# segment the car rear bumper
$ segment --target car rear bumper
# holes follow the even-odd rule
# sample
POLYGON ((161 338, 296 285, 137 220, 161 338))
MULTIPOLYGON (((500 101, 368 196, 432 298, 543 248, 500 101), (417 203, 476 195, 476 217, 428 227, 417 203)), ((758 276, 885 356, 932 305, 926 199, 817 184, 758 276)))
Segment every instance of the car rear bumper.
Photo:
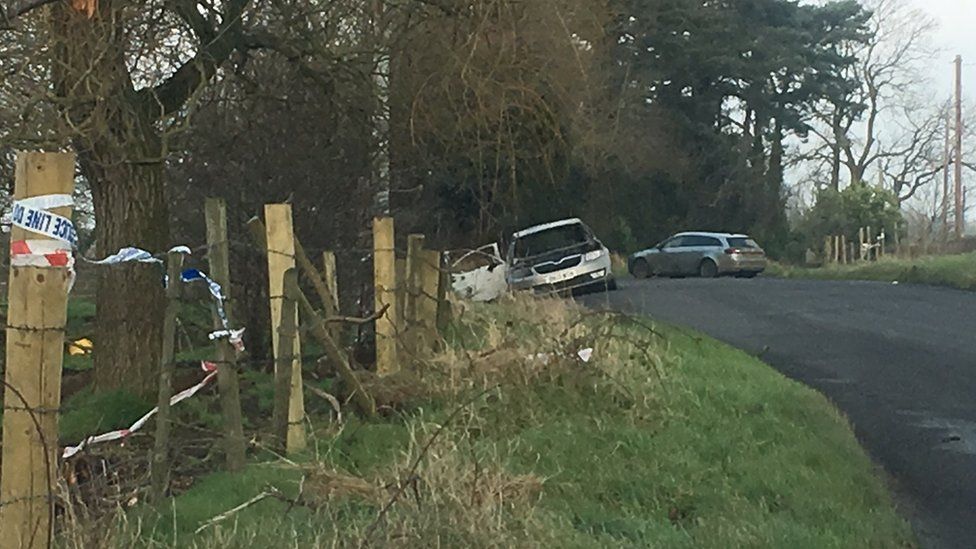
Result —
POLYGON ((719 272, 724 274, 745 272, 758 273, 762 272, 766 269, 767 263, 765 256, 753 256, 733 254, 722 256, 718 262, 719 272))

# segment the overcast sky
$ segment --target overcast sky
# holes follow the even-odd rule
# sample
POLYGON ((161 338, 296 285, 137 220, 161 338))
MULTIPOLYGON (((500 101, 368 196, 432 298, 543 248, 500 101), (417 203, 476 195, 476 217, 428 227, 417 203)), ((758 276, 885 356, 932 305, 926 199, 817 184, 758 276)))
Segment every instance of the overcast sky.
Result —
POLYGON ((952 93, 953 81, 952 61, 957 53, 963 56, 964 88, 964 97, 971 98, 976 97, 976 0, 911 0, 918 8, 930 14, 939 24, 935 38, 935 45, 944 50, 939 58, 933 59, 930 66, 932 86, 934 90, 947 97, 952 93))

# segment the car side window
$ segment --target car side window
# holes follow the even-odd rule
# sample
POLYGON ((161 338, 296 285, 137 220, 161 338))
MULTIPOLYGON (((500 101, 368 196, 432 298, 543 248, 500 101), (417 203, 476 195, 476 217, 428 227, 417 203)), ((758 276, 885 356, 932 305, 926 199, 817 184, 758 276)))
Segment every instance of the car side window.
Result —
POLYGON ((668 240, 663 244, 662 249, 671 249, 681 247, 685 245, 684 243, 687 238, 678 236, 679 237, 674 237, 668 240))
POLYGON ((719 239, 711 237, 703 237, 703 241, 701 245, 709 247, 724 247, 719 239))

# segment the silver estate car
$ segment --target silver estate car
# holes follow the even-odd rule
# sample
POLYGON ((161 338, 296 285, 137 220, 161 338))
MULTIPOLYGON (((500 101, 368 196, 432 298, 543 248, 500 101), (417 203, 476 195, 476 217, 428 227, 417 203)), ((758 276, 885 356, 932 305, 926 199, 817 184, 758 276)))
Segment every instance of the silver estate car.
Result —
POLYGON ((767 261, 765 253, 759 245, 747 235, 739 234, 700 232, 683 232, 675 235, 654 247, 631 255, 628 261, 629 271, 635 278, 646 278, 652 276, 698 276, 709 278, 727 274, 742 277, 752 278, 765 270, 767 261))
POLYGON ((586 289, 601 289, 612 290, 616 288, 616 282, 613 276, 609 251, 580 219, 572 218, 536 226, 514 233, 506 258, 508 286, 513 290, 534 290, 538 292, 573 292, 586 289))

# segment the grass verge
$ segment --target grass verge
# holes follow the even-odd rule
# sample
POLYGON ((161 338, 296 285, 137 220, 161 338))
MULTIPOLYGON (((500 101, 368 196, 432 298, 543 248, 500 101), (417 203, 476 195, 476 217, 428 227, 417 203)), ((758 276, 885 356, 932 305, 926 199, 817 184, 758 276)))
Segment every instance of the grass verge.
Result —
POLYGON ((785 278, 801 278, 831 280, 864 280, 923 284, 950 287, 969 291, 976 290, 976 253, 942 256, 929 256, 913 259, 884 258, 876 262, 847 265, 835 265, 819 268, 792 267, 779 264, 772 265, 767 270, 767 275, 785 278))
POLYGON ((910 547, 914 542, 908 526, 896 513, 884 483, 855 440, 846 422, 820 394, 785 378, 748 355, 701 336, 636 319, 591 313, 555 299, 525 299, 487 306, 468 306, 449 335, 447 348, 392 385, 411 398, 388 396, 388 414, 376 421, 349 419, 342 426, 312 418, 309 453, 288 460, 257 454, 243 474, 214 473, 197 479, 190 489, 154 507, 136 507, 99 528, 66 529, 61 540, 68 546, 237 547, 688 547, 910 547), (264 498, 207 527, 209 519, 263 494, 264 498), (592 346, 593 358, 584 364, 576 351, 592 346))

